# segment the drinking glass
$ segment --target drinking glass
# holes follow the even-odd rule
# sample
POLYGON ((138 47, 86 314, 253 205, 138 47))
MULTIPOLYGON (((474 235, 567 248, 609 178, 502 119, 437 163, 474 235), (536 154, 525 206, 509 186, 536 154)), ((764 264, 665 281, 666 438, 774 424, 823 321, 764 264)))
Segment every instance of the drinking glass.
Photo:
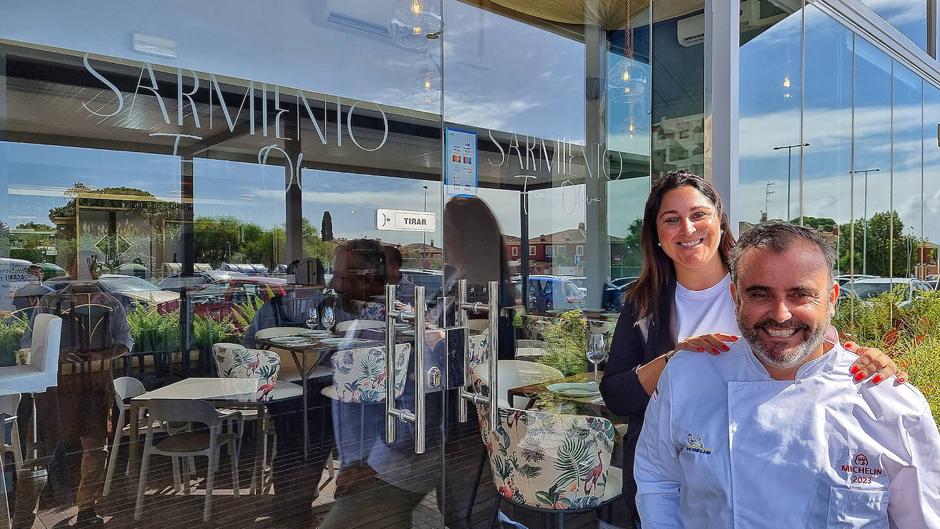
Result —
POLYGON ((598 375, 598 364, 605 360, 607 355, 606 340, 604 334, 590 334, 589 336, 586 357, 594 366, 594 382, 599 384, 598 375))
POLYGON ((333 326, 335 322, 335 315, 334 310, 331 306, 327 306, 323 308, 322 320, 324 327, 328 330, 332 330, 333 326))
POLYGON ((312 331, 318 325, 319 321, 319 315, 316 307, 311 307, 307 312, 306 324, 312 331))

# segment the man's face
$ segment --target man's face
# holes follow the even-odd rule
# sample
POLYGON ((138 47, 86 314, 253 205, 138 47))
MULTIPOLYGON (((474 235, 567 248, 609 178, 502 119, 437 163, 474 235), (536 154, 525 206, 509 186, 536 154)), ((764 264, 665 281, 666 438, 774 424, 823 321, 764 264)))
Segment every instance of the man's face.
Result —
POLYGON ((30 267, 27 271, 30 277, 29 278, 30 281, 41 281, 43 276, 42 269, 38 267, 30 267))
POLYGON ((756 355, 764 364, 780 369, 789 369, 799 366, 820 349, 833 314, 839 286, 830 279, 826 261, 821 251, 810 242, 800 241, 781 253, 766 249, 749 249, 738 262, 737 280, 730 288, 736 304, 736 314, 740 330, 756 355))

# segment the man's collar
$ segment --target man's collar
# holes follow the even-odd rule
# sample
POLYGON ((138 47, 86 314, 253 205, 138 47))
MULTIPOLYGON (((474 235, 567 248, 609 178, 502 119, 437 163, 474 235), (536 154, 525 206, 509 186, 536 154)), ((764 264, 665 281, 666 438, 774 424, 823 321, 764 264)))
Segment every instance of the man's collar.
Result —
MULTIPOLYGON (((809 361, 800 366, 793 380, 799 380, 808 378, 818 374, 827 372, 832 370, 835 365, 839 352, 843 350, 841 344, 826 341, 824 344, 826 351, 819 357, 809 361)), ((766 368, 760 361, 754 353, 750 345, 745 340, 744 343, 747 347, 747 355, 748 361, 759 376, 768 380, 773 380, 766 368)))

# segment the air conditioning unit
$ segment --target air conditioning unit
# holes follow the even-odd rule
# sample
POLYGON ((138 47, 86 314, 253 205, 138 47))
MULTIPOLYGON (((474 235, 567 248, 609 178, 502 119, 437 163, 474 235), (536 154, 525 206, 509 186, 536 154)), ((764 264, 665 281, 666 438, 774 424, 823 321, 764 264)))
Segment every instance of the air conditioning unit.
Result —
MULTIPOLYGON (((677 35, 678 43, 685 48, 704 43, 705 35, 705 17, 704 13, 677 20, 677 35)), ((740 4, 740 19, 741 31, 748 31, 771 25, 783 19, 786 15, 776 15, 764 18, 760 18, 760 5, 759 0, 743 0, 740 4)))

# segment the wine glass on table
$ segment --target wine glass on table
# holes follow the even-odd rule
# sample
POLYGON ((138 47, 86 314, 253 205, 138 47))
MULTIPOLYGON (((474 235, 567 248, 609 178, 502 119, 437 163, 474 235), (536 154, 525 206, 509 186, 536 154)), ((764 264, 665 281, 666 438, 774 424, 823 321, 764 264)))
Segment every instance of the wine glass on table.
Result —
POLYGON ((586 356, 588 360, 594 365, 594 383, 599 383, 598 376, 598 366, 607 356, 606 338, 605 338, 604 334, 589 334, 586 356))
POLYGON ((318 311, 316 307, 312 307, 307 310, 306 319, 306 324, 312 332, 319 323, 319 315, 318 311))
POLYGON ((335 316, 334 309, 329 306, 323 307, 322 321, 325 329, 332 331, 333 326, 335 322, 335 316))

